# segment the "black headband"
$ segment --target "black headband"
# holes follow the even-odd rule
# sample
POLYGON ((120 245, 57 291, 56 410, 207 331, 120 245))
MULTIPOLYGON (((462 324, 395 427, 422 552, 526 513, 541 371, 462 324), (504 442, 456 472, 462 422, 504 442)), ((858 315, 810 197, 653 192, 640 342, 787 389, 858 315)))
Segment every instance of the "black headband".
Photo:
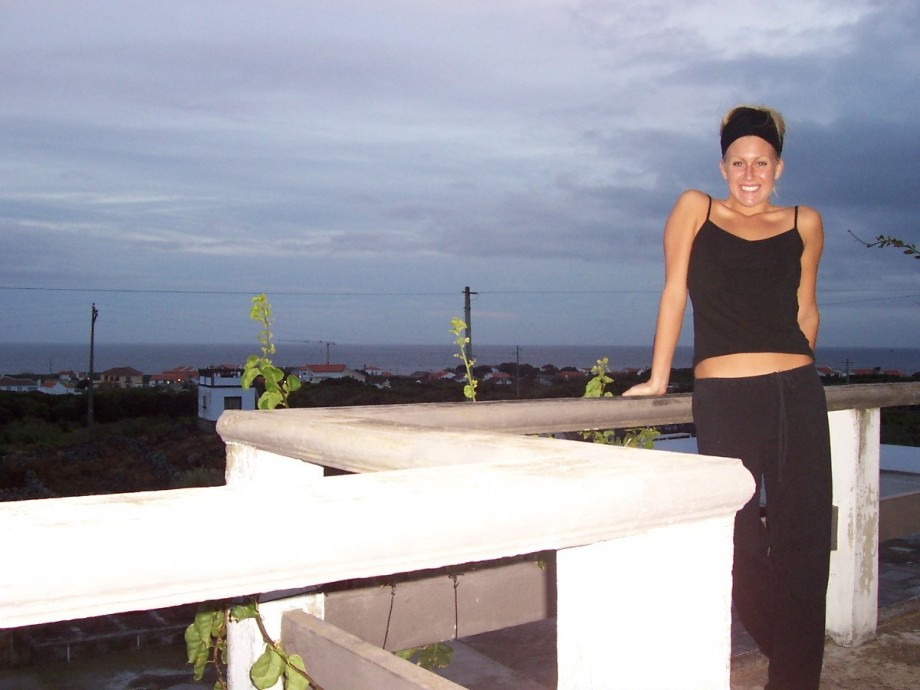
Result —
POLYGON ((778 156, 781 155, 783 143, 773 119, 770 113, 766 111, 748 107, 740 107, 733 111, 728 121, 724 126, 721 133, 721 148, 723 156, 731 144, 736 140, 745 136, 756 136, 766 141, 774 147, 778 156))

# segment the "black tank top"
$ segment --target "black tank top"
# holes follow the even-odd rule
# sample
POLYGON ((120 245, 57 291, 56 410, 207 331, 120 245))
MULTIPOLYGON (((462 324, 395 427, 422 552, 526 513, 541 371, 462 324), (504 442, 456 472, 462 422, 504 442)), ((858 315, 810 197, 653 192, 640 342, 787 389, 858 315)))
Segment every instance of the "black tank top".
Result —
POLYGON ((738 353, 773 352, 814 356, 807 340, 797 323, 798 307, 797 295, 801 274, 801 257, 804 245, 797 227, 798 209, 796 205, 794 226, 786 232, 760 240, 747 240, 719 228, 710 219, 712 200, 711 196, 706 220, 699 230, 693 242, 689 261, 687 282, 694 313, 694 365, 707 358, 738 353))

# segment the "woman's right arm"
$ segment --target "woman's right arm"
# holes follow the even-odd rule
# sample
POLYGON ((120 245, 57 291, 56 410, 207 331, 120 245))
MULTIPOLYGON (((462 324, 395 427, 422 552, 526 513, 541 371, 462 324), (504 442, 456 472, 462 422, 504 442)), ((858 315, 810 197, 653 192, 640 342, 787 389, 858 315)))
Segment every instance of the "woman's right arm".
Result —
POLYGON ((688 297, 687 278, 690 253, 696 232, 703 222, 710 197, 698 191, 686 191, 679 197, 667 220, 664 233, 665 283, 660 299, 654 343, 651 374, 648 382, 631 387, 623 395, 627 396, 648 395, 661 395, 666 392, 669 381, 673 357, 680 334, 688 297))

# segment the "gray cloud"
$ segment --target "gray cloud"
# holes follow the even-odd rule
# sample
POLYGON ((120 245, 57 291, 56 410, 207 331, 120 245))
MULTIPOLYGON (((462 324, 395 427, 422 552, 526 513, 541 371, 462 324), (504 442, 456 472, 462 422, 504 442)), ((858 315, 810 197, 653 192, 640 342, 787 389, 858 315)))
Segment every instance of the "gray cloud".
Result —
MULTIPOLYGON (((861 324, 888 317, 896 326, 874 331, 892 344, 914 343, 920 327, 901 296, 918 284, 915 263, 893 252, 864 250, 850 235, 896 234, 918 242, 918 50, 913 32, 920 10, 915 2, 674 4, 668 1, 628 5, 560 0, 445 3, 396 2, 252 3, 240 2, 20 4, 6 8, 0 34, 0 210, 0 270, 15 287, 171 288, 425 294, 457 292, 467 283, 483 291, 483 312, 494 314, 480 337, 509 342, 544 331, 543 340, 599 338, 596 303, 564 297, 572 289, 607 290, 611 320, 631 321, 609 333, 624 342, 647 342, 662 274, 661 229, 675 197, 688 186, 721 195, 716 129, 723 110, 737 102, 767 102, 784 110, 790 126, 780 202, 812 204, 823 212, 828 236, 821 277, 827 332, 844 345, 864 336, 861 324), (485 292, 540 290, 541 327, 532 326, 536 301, 485 292), (874 302, 870 320, 862 301, 888 295, 892 302, 874 302)), ((439 296, 384 306, 371 299, 330 298, 307 308, 356 340, 411 340, 444 320, 439 296)), ((56 293, 51 293, 23 337, 39 341, 69 321, 54 318, 56 293)), ((185 304, 189 320, 178 330, 212 338, 216 327, 198 325, 206 306, 185 304)), ((16 293, 0 291, 0 304, 15 306, 16 293)))

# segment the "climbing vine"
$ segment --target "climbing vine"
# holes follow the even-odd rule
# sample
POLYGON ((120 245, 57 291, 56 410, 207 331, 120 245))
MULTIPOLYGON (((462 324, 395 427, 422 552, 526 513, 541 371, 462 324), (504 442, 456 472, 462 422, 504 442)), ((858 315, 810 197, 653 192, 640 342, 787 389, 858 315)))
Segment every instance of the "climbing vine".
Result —
POLYGON ((305 690, 311 687, 321 690, 309 679, 301 656, 286 654, 279 643, 272 639, 266 629, 256 601, 252 599, 245 603, 232 605, 226 602, 213 602, 202 605, 197 612, 193 623, 186 628, 185 637, 189 663, 193 666, 193 678, 200 681, 208 664, 213 664, 217 678, 214 686, 215 690, 226 690, 227 634, 229 623, 252 619, 256 622, 265 643, 265 649, 250 669, 250 679, 255 687, 262 690, 272 687, 283 678, 283 690, 305 690))
POLYGON ((468 357, 466 346, 470 343, 470 338, 463 334, 468 325, 460 318, 454 317, 451 321, 451 326, 450 333, 455 337, 455 343, 459 349, 459 353, 455 353, 454 357, 461 359, 465 367, 466 373, 466 383, 464 387, 464 394, 467 399, 474 402, 476 401, 476 391, 478 384, 472 373, 472 369, 475 365, 475 359, 468 357))
MULTIPOLYGON (((215 690, 226 690, 227 634, 229 623, 252 619, 257 625, 265 644, 264 651, 250 669, 250 678, 254 686, 260 690, 272 687, 283 679, 283 690, 304 690, 311 687, 321 690, 307 675, 302 658, 298 655, 288 655, 267 632, 255 598, 243 603, 213 602, 202 604, 185 633, 188 661, 192 666, 195 680, 201 679, 208 664, 213 664, 216 675, 215 690)), ((288 406, 288 395, 300 388, 301 383, 295 375, 285 376, 284 372, 273 364, 269 356, 276 352, 271 329, 271 307, 264 293, 252 298, 250 317, 262 325, 258 338, 261 348, 261 355, 250 356, 244 366, 241 382, 243 389, 249 389, 261 375, 265 387, 258 400, 258 409, 267 410, 288 406)))
POLYGON ((273 365, 269 355, 273 355, 276 351, 271 330, 271 306, 264 292, 252 298, 250 318, 260 323, 262 328, 257 338, 261 346, 261 356, 253 355, 248 358, 244 366, 241 382, 242 388, 247 389, 254 384, 257 378, 261 376, 264 383, 264 389, 259 398, 257 404, 259 409, 268 410, 287 406, 289 395, 301 387, 301 381, 293 374, 285 375, 281 369, 273 365))
MULTIPOLYGON (((227 635, 229 624, 252 619, 258 627, 265 645, 263 651, 250 670, 250 678, 254 686, 260 690, 272 687, 282 680, 284 690, 321 689, 311 680, 299 655, 285 653, 281 645, 268 634, 256 600, 250 599, 244 603, 210 602, 200 606, 194 620, 185 631, 188 662, 192 665, 194 680, 201 680, 208 665, 213 665, 216 675, 215 690, 227 690, 226 668, 227 662, 227 635)), ((241 384, 247 390, 261 377, 264 387, 258 401, 259 410, 268 410, 287 406, 289 395, 300 388, 300 382, 295 375, 287 375, 272 363, 270 356, 275 353, 272 333, 271 307, 265 295, 261 294, 252 298, 250 318, 262 324, 258 338, 262 354, 249 357, 244 366, 241 384)), ((397 656, 429 670, 446 667, 450 662, 454 651, 446 644, 439 642, 394 652, 397 656)), ((582 432, 585 439, 595 442, 624 446, 651 448, 658 433, 654 428, 628 429, 624 437, 618 438, 613 430, 589 430, 582 432)), ((475 403, 478 383, 472 372, 475 362, 466 352, 470 340, 464 333, 467 326, 460 318, 452 318, 450 331, 460 351, 453 356, 462 360, 466 371, 465 398, 475 403)), ((584 397, 609 397, 613 394, 606 387, 614 381, 609 375, 607 358, 599 359, 591 371, 594 376, 587 382, 584 397)))
MULTIPOLYGON (((208 665, 213 665, 217 678, 214 686, 215 690, 227 690, 226 670, 227 660, 227 634, 229 623, 252 619, 256 623, 265 644, 264 651, 250 669, 250 679, 255 687, 261 690, 272 687, 282 679, 284 690, 322 689, 307 674, 303 660, 299 655, 285 653, 281 645, 269 635, 255 599, 250 599, 246 603, 210 602, 200 606, 193 622, 186 630, 185 635, 188 663, 192 665, 194 680, 201 680, 208 665)), ((252 298, 250 317, 262 325, 258 338, 261 348, 261 355, 250 356, 244 366, 241 384, 244 389, 251 387, 261 375, 265 388, 258 399, 258 409, 267 410, 288 406, 289 395, 300 388, 301 382, 293 375, 287 375, 272 363, 270 356, 276 351, 271 330, 271 306, 264 293, 252 298)), ((450 663, 453 650, 441 642, 399 651, 395 654, 428 670, 445 667, 450 663)), ((470 341, 459 332, 467 326, 461 321, 455 319, 454 329, 468 373, 467 397, 475 400, 476 382, 471 373, 473 362, 467 359, 463 345, 470 341)))
MULTIPOLYGON (((615 430, 587 430, 582 432, 582 437, 595 443, 649 449, 653 448, 654 442, 660 434, 655 428, 628 428, 622 437, 617 436, 615 430)), ((615 381, 609 374, 608 365, 609 359, 605 357, 597 361, 590 371, 594 375, 587 383, 583 397, 589 398, 606 397, 612 397, 613 393, 606 389, 608 385, 615 381)))

